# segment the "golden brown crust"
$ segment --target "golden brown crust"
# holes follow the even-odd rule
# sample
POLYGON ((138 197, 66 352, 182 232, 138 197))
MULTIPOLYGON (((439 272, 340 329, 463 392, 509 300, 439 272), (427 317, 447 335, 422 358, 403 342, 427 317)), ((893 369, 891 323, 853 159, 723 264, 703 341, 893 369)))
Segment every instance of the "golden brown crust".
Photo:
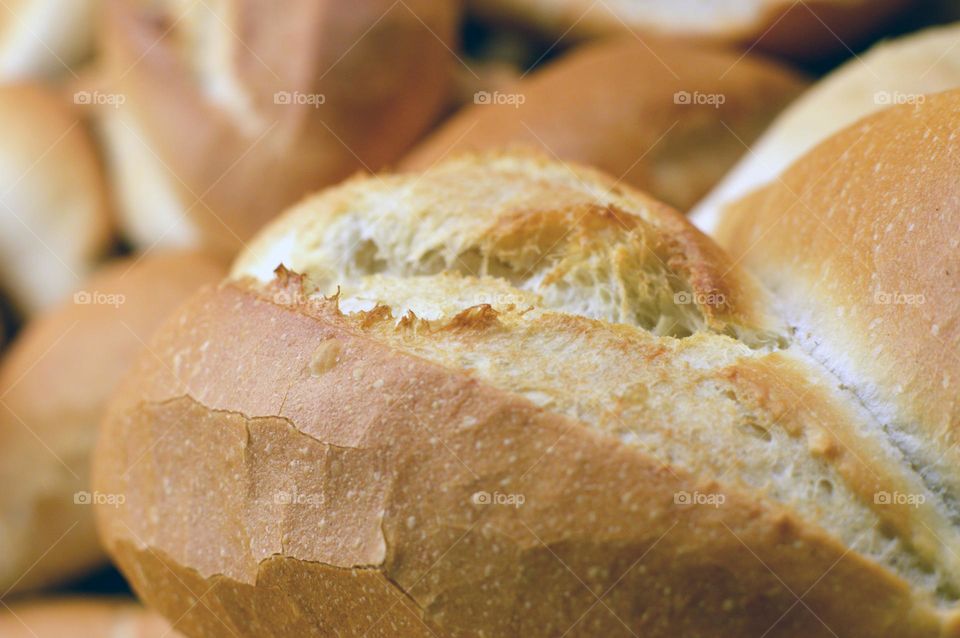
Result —
POLYGON ((424 170, 444 158, 464 151, 525 146, 537 148, 554 157, 594 166, 685 211, 707 192, 762 131, 772 118, 804 89, 805 83, 790 71, 752 57, 741 58, 736 52, 653 39, 626 38, 580 47, 548 67, 499 90, 489 102, 469 105, 420 145, 400 164, 403 169, 424 170), (685 95, 692 101, 707 97, 723 103, 683 103, 685 95), (496 94, 513 100, 497 104, 496 94))
POLYGON ((300 203, 262 233, 235 265, 231 280, 199 294, 161 329, 111 404, 96 455, 94 484, 104 493, 125 496, 123 507, 97 507, 99 529, 110 551, 143 599, 194 635, 299 635, 313 631, 358 635, 597 635, 630 633, 655 636, 959 636, 960 548, 952 491, 909 457, 882 414, 800 334, 779 330, 776 302, 680 214, 591 170, 524 154, 496 153, 452 159, 424 173, 355 179, 300 203), (732 299, 698 299, 714 288, 732 299))
POLYGON ((204 3, 194 3, 187 11, 171 2, 153 14, 130 0, 111 1, 104 32, 106 75, 104 91, 124 97, 118 108, 101 108, 121 189, 125 228, 137 243, 204 243, 233 253, 267 220, 310 190, 339 180, 360 169, 376 170, 399 156, 430 124, 446 101, 454 59, 449 49, 453 43, 458 10, 455 3, 422 0, 400 3, 378 0, 349 3, 303 0, 285 5, 282 11, 267 0, 237 0, 219 5, 216 12, 204 3), (140 192, 149 186, 159 194, 145 202, 140 192))
POLYGON ((88 495, 89 458, 107 399, 163 317, 201 285, 221 278, 225 268, 214 259, 195 253, 161 253, 137 259, 126 259, 111 263, 91 277, 69 302, 28 324, 5 354, 0 369, 0 475, 4 484, 19 488, 0 491, 0 538, 5 549, 0 560, 0 589, 20 591, 66 580, 102 563, 105 559, 95 536, 88 495))
POLYGON ((261 626, 280 636, 335 629, 349 635, 554 635, 572 628, 571 635, 629 634, 624 626, 645 636, 705 635, 756 636, 771 628, 782 636, 941 636, 941 619, 902 582, 775 503, 726 484, 694 477, 639 450, 465 374, 389 348, 322 301, 285 307, 272 302, 279 289, 256 291, 230 283, 199 296, 170 324, 190 326, 189 335, 167 329, 153 345, 161 360, 141 358, 138 373, 114 402, 97 462, 97 488, 136 496, 122 508, 98 509, 102 535, 141 596, 171 618, 188 634, 253 636, 261 626), (697 489, 727 496, 722 508, 678 506, 672 495, 697 489), (331 338, 343 344, 338 364, 310 372, 311 352, 331 338), (484 505, 482 493, 524 496, 522 506, 484 505), (246 336, 263 325, 254 349, 246 336), (192 593, 203 596, 204 605, 192 605, 192 593), (191 467, 189 482, 175 479, 191 467), (229 378, 211 372, 235 370, 229 378), (276 608, 296 610, 277 617, 276 608))
POLYGON ((171 628, 168 622, 155 613, 144 609, 131 600, 104 598, 64 598, 60 599, 39 599, 15 604, 0 610, 0 634, 6 638, 98 638, 182 638, 181 634, 171 628))
POLYGON ((958 317, 957 281, 960 276, 960 153, 957 146, 960 91, 927 96, 923 103, 892 108, 865 119, 823 142, 786 171, 779 180, 728 207, 717 232, 720 243, 764 281, 780 300, 782 314, 811 353, 855 391, 887 428, 910 462, 924 469, 928 481, 950 495, 952 516, 957 517, 957 451, 960 398, 956 390, 960 377, 960 321, 958 317))
POLYGON ((960 38, 960 23, 953 23, 884 41, 852 59, 823 78, 780 113, 750 150, 710 193, 690 213, 690 220, 709 234, 714 230, 725 206, 777 177, 794 162, 828 137, 870 114, 900 103, 913 103, 924 99, 924 95, 954 88, 960 84, 960 63, 951 53, 960 38))

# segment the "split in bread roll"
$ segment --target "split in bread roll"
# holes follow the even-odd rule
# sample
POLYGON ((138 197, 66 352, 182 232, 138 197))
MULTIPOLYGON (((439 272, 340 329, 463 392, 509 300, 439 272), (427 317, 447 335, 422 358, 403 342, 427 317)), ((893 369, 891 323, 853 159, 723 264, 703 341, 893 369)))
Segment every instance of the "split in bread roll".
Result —
MULTIPOLYGON (((97 507, 98 525, 107 548, 144 601, 194 636, 640 636, 960 637, 960 535, 951 516, 951 497, 906 457, 881 413, 871 411, 776 314, 776 299, 677 212, 593 170, 525 155, 487 155, 454 158, 424 173, 355 179, 302 202, 266 228, 236 261, 231 279, 194 297, 157 335, 111 404, 93 463, 96 489, 127 495, 123 508, 97 507), (195 605, 192 592, 205 592, 206 606, 195 605)), ((917 224, 936 213, 956 220, 956 198, 914 213, 917 224)), ((876 334, 870 346, 911 343, 898 334, 876 334)), ((896 123, 916 130, 926 123, 920 115, 896 123)), ((866 344, 853 330, 830 338, 866 344)), ((896 395, 896 385, 878 385, 875 396, 896 395)), ((866 148, 891 133, 880 127, 866 148)), ((879 254, 889 268, 899 257, 879 254)))
POLYGON ((775 178, 792 163, 829 136, 868 114, 896 104, 914 104, 925 100, 925 94, 939 92, 960 86, 960 23, 949 26, 934 28, 880 44, 863 55, 853 59, 818 82, 805 94, 784 110, 731 171, 691 213, 692 221, 707 232, 712 232, 720 221, 725 206, 775 178))
MULTIPOLYGON (((790 323, 798 341, 877 417, 884 435, 900 451, 901 463, 916 470, 954 530, 960 521, 960 450, 960 391, 960 143, 960 90, 928 96, 922 104, 897 106, 867 118, 833 136, 791 166, 779 180, 731 205, 717 232, 718 240, 777 295, 781 315, 790 323)), ((941 544, 956 551, 951 532, 940 532, 941 544)))
POLYGON ((90 277, 70 301, 27 324, 0 361, 0 483, 6 487, 0 493, 0 595, 32 589, 74 578, 106 562, 94 531, 91 503, 102 498, 116 505, 117 495, 98 495, 89 489, 89 459, 107 399, 153 331, 174 308, 201 285, 221 278, 224 270, 219 262, 195 253, 159 254, 113 262, 90 277))
POLYGON ((29 315, 61 301, 79 285, 108 247, 112 237, 105 178, 92 140, 78 114, 57 94, 39 85, 15 84, 0 87, 0 124, 3 128, 3 142, 0 151, 0 286, 22 313, 29 315))
POLYGON ((840 54, 846 55, 867 37, 875 34, 911 5, 907 0, 717 0, 560 0, 472 0, 469 4, 473 11, 490 19, 509 21, 529 26, 558 38, 630 33, 637 37, 656 34, 695 40, 747 44, 754 48, 805 61, 819 60, 840 54))
POLYGON ((123 231, 138 245, 205 245, 232 253, 276 212, 311 191, 364 169, 374 170, 398 158, 434 121, 450 95, 458 7, 455 3, 426 0, 295 1, 277 5, 273 0, 202 2, 198 0, 165 0, 148 7, 134 0, 110 1, 102 41, 104 57, 104 107, 100 111, 119 200, 123 231))
POLYGON ((182 635, 173 630, 165 619, 129 600, 105 598, 62 598, 58 599, 39 599, 21 602, 0 609, 0 637, 9 638, 178 638, 182 635))
POLYGON ((0 81, 49 78, 76 75, 79 67, 92 53, 96 16, 101 0, 4 0, 0 8, 0 81))
POLYGON ((778 65, 730 51, 672 43, 627 38, 579 47, 526 79, 490 92, 476 94, 476 104, 466 107, 423 142, 401 163, 405 169, 422 170, 452 153, 518 146, 532 146, 558 158, 593 165, 686 211, 721 178, 774 118, 805 86, 798 76, 778 65))

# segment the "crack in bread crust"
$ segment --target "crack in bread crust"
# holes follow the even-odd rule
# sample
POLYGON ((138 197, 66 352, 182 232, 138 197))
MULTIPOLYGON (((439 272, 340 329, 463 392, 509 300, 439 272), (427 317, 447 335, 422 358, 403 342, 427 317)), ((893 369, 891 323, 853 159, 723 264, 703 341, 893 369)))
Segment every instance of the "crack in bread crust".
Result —
MULTIPOLYGON (((198 298, 161 332, 113 406, 96 467, 103 488, 138 493, 140 512, 101 512, 101 526, 109 544, 132 540, 125 525, 183 568, 254 584, 263 558, 272 554, 344 567, 375 565, 415 603, 423 619, 441 635, 563 632, 585 614, 581 635, 603 635, 623 628, 613 617, 590 613, 595 597, 570 593, 568 566, 590 590, 610 592, 609 607, 649 636, 758 634, 781 618, 790 637, 824 635, 821 619, 850 636, 957 634, 956 619, 943 611, 957 599, 956 534, 923 484, 873 426, 870 414, 836 387, 836 380, 785 339, 761 288, 673 212, 591 173, 528 157, 506 155, 456 160, 428 174, 355 181, 307 201, 268 229, 236 265, 232 280, 198 298), (309 500, 258 507, 252 497, 291 482, 309 500), (926 503, 882 505, 872 498, 878 491, 924 493, 926 503), (475 501, 478 494, 513 497, 514 508, 475 501), (710 507, 678 500, 683 494, 713 497, 710 507), (122 471, 147 448, 152 451, 130 477, 122 471), (675 311, 689 329, 660 328, 675 311), (812 616, 790 614, 797 595, 812 616), (213 510, 217 521, 198 520, 188 512, 213 510), (515 601, 532 599, 529 615, 515 601), (193 400, 164 402, 185 393, 193 400), (277 526, 299 532, 286 538, 277 526)), ((141 551, 130 556, 129 574, 149 561, 141 551)), ((239 596, 258 602, 269 593, 256 588, 239 596)), ((349 589, 335 573, 322 586, 349 589)))
MULTIPOLYGON (((382 534, 387 544, 380 568, 412 597, 443 636, 484 629, 490 635, 513 631, 561 633, 588 612, 572 636, 623 630, 611 614, 590 609, 595 600, 554 557, 558 555, 596 591, 611 591, 606 601, 615 613, 648 636, 674 636, 678 628, 743 636, 763 631, 796 601, 786 588, 809 592, 805 600, 815 614, 848 636, 939 635, 939 615, 906 583, 775 501, 726 481, 717 483, 650 456, 637 446, 498 389, 461 370, 440 366, 386 344, 376 334, 381 327, 399 331, 384 313, 372 322, 339 314, 332 302, 280 305, 248 288, 226 285, 197 298, 172 324, 190 326, 191 346, 168 330, 141 359, 139 372, 112 407, 96 466, 98 490, 135 495, 124 509, 101 509, 101 530, 108 543, 134 543, 145 548, 120 560, 146 599, 175 618, 189 605, 188 591, 153 561, 159 551, 170 555, 176 573, 197 568, 204 577, 233 573, 210 593, 210 605, 219 613, 247 619, 251 628, 272 619, 269 610, 289 596, 309 610, 321 599, 362 595, 349 568, 309 585, 311 574, 297 559, 347 566, 371 564, 340 551, 369 533, 382 534), (305 533, 284 546, 284 576, 269 587, 256 576, 263 558, 274 553, 250 534, 235 535, 234 518, 272 544, 282 520, 305 533), (259 508, 253 496, 293 482, 306 498, 259 508), (300 452, 306 440, 347 445, 338 465, 300 452), (311 366, 312 351, 333 339, 341 343, 337 363, 316 375, 311 366), (523 507, 482 506, 474 500, 478 491, 524 494, 523 507), (722 508, 677 505, 675 493, 724 493, 722 508), (532 602, 527 614, 485 614, 483 609, 509 609, 518 598, 532 602), (176 377, 197 400, 173 400, 176 377), (309 498, 316 491, 341 495, 316 508, 309 498), (268 328, 255 345, 246 336, 258 326, 268 328), (231 377, 212 383, 215 369, 233 369, 231 377), (844 591, 844 606, 837 607, 837 591, 844 591), (269 508, 286 508, 281 517, 269 508)), ((450 325, 452 331, 500 330, 487 311, 478 310, 450 325)), ((803 613, 788 620, 799 636, 828 635, 814 616, 803 613)), ((331 622, 328 616, 314 615, 316 623, 331 622)), ((364 635, 351 625, 348 634, 364 635)))
MULTIPOLYGON (((401 350, 453 369, 464 370, 488 383, 616 437, 663 462, 724 483, 752 489, 818 523, 845 542, 949 602, 957 600, 956 562, 948 542, 957 543, 948 518, 937 508, 939 500, 913 471, 900 469, 898 449, 869 433, 870 414, 833 387, 835 381, 796 349, 768 352, 753 350, 722 335, 701 334, 685 339, 650 336, 646 331, 548 311, 507 307, 499 311, 484 303, 434 321, 421 320, 410 310, 397 322, 385 305, 344 318, 364 333, 401 350), (925 502, 910 506, 876 503, 875 493, 925 493, 925 502)), ((304 278, 282 272, 275 284, 253 288, 272 301, 279 290, 300 289, 304 278)), ((313 297, 312 303, 299 300, 297 307, 308 308, 340 301, 313 297)))
MULTIPOLYGON (((779 323, 757 308, 774 305, 748 275, 737 270, 709 241, 689 231, 685 221, 666 208, 591 171, 546 162, 534 156, 505 154, 455 159, 419 177, 399 176, 357 181, 307 200, 274 224, 235 266, 234 277, 251 276, 268 283, 274 275, 264 269, 279 262, 304 273, 307 290, 329 295, 334 285, 344 310, 366 313, 368 323, 391 311, 409 327, 415 317, 442 320, 484 303, 497 312, 554 310, 563 314, 641 327, 655 336, 684 337, 701 344, 712 333, 731 336, 762 354, 781 349, 823 387, 837 381, 790 343, 779 323), (472 198, 463 204, 457 197, 466 181, 472 198)), ((792 443, 796 435, 778 438, 785 425, 771 416, 759 427, 754 414, 703 399, 721 386, 715 380, 703 379, 697 394, 679 383, 695 373, 675 368, 660 383, 671 387, 653 414, 586 407, 592 387, 630 367, 615 360, 602 373, 586 374, 576 369, 564 379, 541 379, 539 389, 530 386, 538 371, 524 355, 506 356, 502 353, 524 349, 510 339, 535 338, 536 362, 570 359, 572 339, 557 348, 546 342, 562 339, 563 325, 546 323, 505 339, 481 358, 472 350, 484 345, 476 340, 453 340, 431 349, 429 339, 414 352, 447 365, 472 370, 503 389, 512 389, 544 406, 569 398, 562 412, 597 425, 613 419, 634 419, 632 427, 619 427, 620 434, 670 457, 682 450, 686 465, 702 472, 727 473, 745 456, 739 479, 758 486, 776 485, 775 495, 850 543, 867 538, 867 552, 947 603, 960 594, 960 537, 951 525, 942 494, 930 490, 914 469, 892 472, 886 468, 901 466, 901 452, 864 425, 877 419, 835 388, 816 391, 834 409, 822 415, 813 410, 792 415, 797 422, 816 420, 805 426, 845 454, 818 455, 819 442, 792 443), (757 439, 699 426, 707 435, 678 444, 656 431, 690 431, 690 422, 708 423, 713 411, 728 410, 745 430, 779 436, 773 444, 752 451, 757 439), (923 494, 917 517, 897 507, 876 507, 875 494, 885 492, 923 494), (770 459, 770 450, 793 450, 785 459, 770 459), (677 393, 689 395, 682 410, 674 410, 677 393), (836 511, 835 502, 847 503, 849 510, 836 511), (838 501, 823 501, 820 490, 838 501), (718 467, 704 461, 716 457, 718 467)), ((762 383, 780 388, 781 401, 802 405, 810 386, 799 372, 789 374, 799 391, 772 374, 762 383)), ((575 351, 580 367, 593 368, 601 348, 584 346, 575 351)), ((719 340, 712 351, 737 350, 740 345, 719 340)), ((603 401, 622 406, 622 399, 610 394, 603 401)), ((604 344, 615 349, 622 333, 604 344)), ((379 338, 393 339, 388 329, 379 338)), ((766 358, 749 365, 768 365, 766 358)))

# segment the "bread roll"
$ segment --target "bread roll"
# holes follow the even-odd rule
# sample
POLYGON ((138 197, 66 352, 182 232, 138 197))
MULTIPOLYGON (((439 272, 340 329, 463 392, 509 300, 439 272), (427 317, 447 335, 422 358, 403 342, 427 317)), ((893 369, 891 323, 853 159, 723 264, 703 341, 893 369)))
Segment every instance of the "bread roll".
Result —
POLYGON ((513 30, 499 29, 494 31, 485 31, 464 37, 466 50, 461 55, 462 64, 458 65, 455 75, 455 99, 451 106, 456 108, 475 103, 478 92, 485 91, 491 93, 504 90, 519 79, 529 64, 533 62, 541 53, 538 43, 526 34, 513 30))
POLYGON ((0 361, 0 484, 7 486, 0 493, 0 594, 36 588, 69 579, 105 562, 95 535, 90 503, 102 497, 116 504, 116 495, 97 495, 89 489, 89 458, 106 400, 156 326, 198 286, 221 278, 224 269, 218 262, 198 254, 184 253, 159 254, 113 262, 92 276, 69 302, 28 324, 0 361))
POLYGON ((47 78, 75 75, 92 50, 96 14, 101 0, 4 0, 0 14, 0 81, 47 78))
POLYGON ((930 96, 920 105, 901 105, 867 118, 833 136, 792 165, 779 180, 733 204, 718 230, 719 241, 759 276, 777 296, 782 313, 795 331, 795 337, 881 420, 886 435, 900 451, 903 463, 915 468, 939 498, 942 511, 956 524, 958 517, 958 439, 960 364, 960 294, 960 145, 960 90, 930 96))
POLYGON ((694 223, 709 233, 716 228, 725 206, 775 178, 792 163, 826 138, 868 114, 896 104, 914 104, 925 99, 924 95, 960 87, 960 23, 949 26, 934 28, 877 45, 865 54, 850 61, 821 80, 782 113, 723 180, 690 214, 694 223))
MULTIPOLYGON (((231 279, 196 296, 159 332, 111 404, 94 460, 96 489, 127 495, 124 508, 98 507, 98 527, 111 554, 143 599, 192 636, 641 636, 960 637, 958 538, 950 498, 922 466, 909 463, 881 413, 870 411, 778 313, 780 305, 757 282, 677 212, 595 171, 522 154, 463 156, 422 173, 353 180, 304 201, 266 228, 236 261, 231 279), (189 592, 210 590, 201 608, 189 592)), ((956 231, 956 199, 915 214, 951 216, 956 231)), ((871 345, 891 344, 902 336, 877 333, 871 345)), ((875 396, 896 396, 896 385, 875 385, 875 396)), ((930 126, 920 115, 897 122, 904 127, 930 126)), ((851 325, 846 343, 867 344, 851 325)), ((952 178, 937 194, 949 195, 960 181, 952 178)))
POLYGON ((82 281, 109 244, 111 232, 104 175, 91 139, 77 113, 54 92, 32 83, 0 86, 0 124, 3 128, 3 143, 0 148, 0 285, 21 312, 28 315, 59 302, 82 281))
POLYGON ((146 610, 132 602, 121 599, 69 598, 65 599, 44 599, 15 604, 0 611, 0 634, 6 638, 179 638, 181 634, 171 629, 170 624, 157 614, 146 610))
POLYGON ((701 198, 728 170, 779 111, 805 88, 798 76, 771 63, 722 50, 627 38, 581 47, 517 83, 490 94, 477 93, 479 103, 465 108, 415 149, 402 165, 407 169, 421 170, 454 152, 531 145, 559 158, 593 165, 684 210, 701 198))
POLYGON ((471 0, 470 7, 482 16, 528 25, 557 38, 594 36, 615 33, 658 34, 691 39, 742 44, 805 61, 819 60, 839 54, 846 55, 867 37, 873 35, 912 4, 907 0, 739 0, 607 0, 597 2, 590 0, 471 0))
POLYGON ((133 0, 115 0, 110 3, 102 44, 105 68, 102 120, 118 190, 124 231, 138 245, 205 245, 232 253, 278 210, 317 188, 364 169, 376 169, 398 158, 430 125, 446 101, 455 59, 451 52, 456 28, 457 4, 427 0, 293 1, 280 7, 270 0, 203 2, 199 0, 163 0, 150 9, 133 0))

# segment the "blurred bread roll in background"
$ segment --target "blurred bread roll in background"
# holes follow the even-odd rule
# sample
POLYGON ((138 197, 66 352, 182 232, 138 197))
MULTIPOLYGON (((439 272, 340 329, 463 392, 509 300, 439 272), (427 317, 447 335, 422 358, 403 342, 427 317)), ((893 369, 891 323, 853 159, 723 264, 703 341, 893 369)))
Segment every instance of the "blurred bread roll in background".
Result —
POLYGON ((173 630, 168 622, 156 613, 147 610, 131 600, 107 598, 57 598, 51 599, 40 599, 14 604, 0 610, 0 636, 7 638, 182 638, 181 634, 173 630))
POLYGON ((458 107, 474 104, 478 93, 501 91, 515 83, 522 76, 519 68, 507 61, 477 59, 465 59, 466 66, 459 69, 456 78, 456 87, 454 105, 458 107))
POLYGON ((411 152, 400 165, 405 169, 421 170, 454 153, 520 146, 535 147, 556 158, 594 166, 685 211, 714 185, 783 107, 807 86, 798 75, 775 63, 731 51, 649 39, 647 43, 628 37, 580 47, 520 80, 492 91, 477 92, 474 103, 465 107, 411 152))
POLYGON ((960 23, 929 29, 879 44, 863 55, 852 59, 819 81, 785 110, 708 196, 690 213, 695 224, 710 232, 718 225, 725 206, 775 178, 793 162, 828 137, 868 114, 894 105, 923 103, 927 94, 960 87, 960 23))
POLYGON ((0 80, 5 81, 33 78, 53 78, 59 76, 69 77, 78 73, 78 66, 85 62, 92 52, 95 31, 96 15, 102 0, 4 0, 0 5, 0 80))
POLYGON ((155 2, 116 0, 108 2, 102 39, 104 97, 100 115, 118 197, 123 230, 136 246, 204 244, 230 254, 283 207, 309 192, 361 170, 376 170, 396 159, 428 128, 451 97, 459 4, 429 0, 360 0, 353 2, 298 0, 286 3, 280 12, 269 0, 170 0, 155 2))
POLYGON ((0 485, 0 546, 0 595, 64 582, 106 562, 93 529, 90 501, 95 500, 88 487, 88 461, 107 399, 153 331, 173 309, 201 285, 218 280, 224 273, 219 261, 194 253, 171 252, 115 261, 95 273, 73 297, 49 313, 29 322, 0 361, 0 485))
POLYGON ((593 0, 469 0, 470 10, 488 19, 524 25, 554 38, 595 36, 629 32, 639 36, 662 35, 684 39, 742 44, 801 60, 815 60, 845 53, 884 26, 910 6, 909 0, 739 0, 608 0, 598 2, 593 0))
POLYGON ((538 43, 522 33, 512 30, 486 31, 470 36, 470 26, 464 39, 470 41, 467 45, 469 53, 465 52, 460 59, 464 62, 456 67, 456 91, 453 106, 457 107, 474 103, 477 92, 499 90, 515 82, 529 63, 541 54, 538 50, 538 43))
POLYGON ((38 84, 0 85, 0 125, 4 128, 0 148, 0 286, 21 313, 28 315, 58 302, 77 286, 107 249, 111 240, 111 223, 105 177, 91 137, 85 129, 80 116, 62 96, 38 84))

